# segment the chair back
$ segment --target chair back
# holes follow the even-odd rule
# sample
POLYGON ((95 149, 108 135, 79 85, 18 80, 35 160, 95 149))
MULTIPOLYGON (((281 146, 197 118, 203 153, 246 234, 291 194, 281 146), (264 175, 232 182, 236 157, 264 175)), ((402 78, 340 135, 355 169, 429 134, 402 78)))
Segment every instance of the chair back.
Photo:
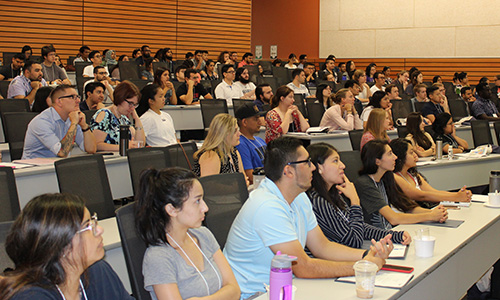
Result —
POLYGON ((393 121, 395 124, 397 120, 401 118, 406 119, 408 116, 412 111, 412 106, 411 101, 407 100, 401 100, 391 100, 392 105, 391 109, 392 113, 393 121))
POLYGON ((2 99, 0 102, 0 117, 2 122, 3 130, 4 130, 5 142, 9 141, 6 135, 5 124, 3 115, 6 113, 13 112, 31 112, 30 107, 28 99, 2 99))
POLYGON ((90 62, 74 62, 75 72, 76 79, 78 80, 78 77, 82 77, 83 75, 83 71, 85 67, 93 64, 90 62))
POLYGON ((214 235, 218 242, 221 249, 224 247, 230 228, 234 219, 238 213, 241 207, 248 197, 248 192, 245 179, 243 173, 234 173, 220 174, 202 177, 199 179, 204 189, 204 200, 209 208, 205 220, 206 225, 214 235))
POLYGON ((58 181, 59 189, 61 193, 72 193, 83 197, 86 201, 86 205, 91 213, 96 212, 101 220, 115 216, 114 205, 104 160, 101 154, 92 155, 66 158, 55 162, 55 168, 58 181))
POLYGON ((214 94, 215 90, 212 90, 212 85, 210 80, 201 80, 200 84, 206 89, 207 93, 212 94, 210 95, 215 96, 214 94))
POLYGON ((92 117, 94 116, 97 111, 96 109, 91 109, 89 110, 83 111, 84 114, 86 118, 86 122, 89 126, 90 125, 92 117))
POLYGON ((20 208, 15 178, 13 170, 11 167, 0 167, 0 222, 12 221, 18 216, 20 212, 20 208))
POLYGON ((323 105, 320 103, 307 103, 307 109, 309 116, 309 122, 310 126, 315 127, 320 126, 320 123, 324 113, 325 113, 325 109, 323 105))
POLYGON ((415 108, 415 112, 421 112, 423 107, 426 103, 427 102, 421 102, 415 101, 414 104, 415 108))
POLYGON ((500 121, 496 121, 492 124, 494 125, 495 133, 497 141, 497 145, 500 145, 500 121))
POLYGON ((138 79, 140 80, 130 80, 133 84, 137 86, 140 91, 147 85, 151 82, 147 80, 138 79))
MULTIPOLYGON (((9 150, 10 156, 12 161, 22 158, 25 137, 28 126, 31 121, 38 114, 33 112, 11 112, 2 114, 2 120, 5 139, 9 144, 9 150)), ((1 100, 1 102, 7 100, 1 100)))
POLYGON ((6 222, 0 222, 0 277, 6 269, 14 269, 15 265, 6 252, 5 246, 7 234, 8 234, 13 223, 13 221, 10 221, 6 222))
POLYGON ((238 109, 238 108, 244 105, 245 104, 253 104, 253 100, 243 99, 233 99, 233 110, 235 114, 238 109))
POLYGON ((121 243, 126 264, 133 295, 138 300, 151 300, 150 293, 144 289, 144 278, 142 272, 143 257, 147 248, 145 243, 139 236, 135 228, 134 203, 131 203, 118 209, 116 213, 116 218, 120 235, 121 243))
POLYGON ((408 133, 407 128, 406 126, 397 126, 396 129, 397 129, 397 133, 399 138, 405 138, 408 133))
POLYGON ((166 159, 167 167, 180 167, 185 168, 191 170, 194 164, 194 160, 193 155, 198 149, 196 143, 193 141, 184 142, 170 145, 165 148, 166 155, 166 159))
POLYGON ((469 116, 469 113, 467 109, 467 105, 463 100, 459 99, 457 100, 450 100, 448 101, 450 112, 453 118, 453 122, 459 121, 461 118, 469 116))
POLYGON ((139 74, 139 66, 136 61, 119 61, 118 64, 119 69, 120 73, 120 78, 122 81, 125 80, 138 80, 141 78, 139 74))
POLYGON ((258 65, 245 65, 244 68, 248 70, 250 81, 254 83, 257 83, 257 80, 260 75, 258 69, 258 65))
POLYGON ((355 101, 354 104, 355 109, 359 116, 361 116, 363 109, 363 105, 361 101, 355 101))
POLYGON ((223 81, 219 78, 220 79, 212 80, 208 81, 210 82, 211 86, 212 95, 215 96, 215 90, 218 85, 223 81))
POLYGON ((304 117, 304 118, 308 118, 308 116, 306 108, 303 94, 294 94, 294 105, 296 105, 301 113, 304 117))
MULTIPOLYGON (((158 68, 163 68, 163 69, 171 71, 171 68, 172 62, 169 62, 166 61, 162 62, 154 62, 152 63, 153 67, 153 73, 157 73, 156 72, 158 68)), ((168 72, 171 73, 173 72, 168 72)))
POLYGON ((274 77, 258 77, 258 83, 259 85, 265 83, 269 84, 271 86, 273 93, 275 93, 278 87, 278 83, 276 78, 274 77))
MULTIPOLYGON (((286 85, 288 83, 292 81, 291 76, 291 75, 285 67, 278 67, 272 66, 272 69, 273 77, 277 79, 278 86, 286 85)), ((274 93, 277 91, 273 90, 274 93)))
POLYGON ((8 88, 11 82, 12 81, 3 80, 1 81, 0 82, 0 95, 5 99, 7 98, 8 94, 8 88))
POLYGON ((479 147, 477 146, 488 144, 492 145, 493 143, 490 129, 489 122, 488 120, 472 120, 471 123, 471 127, 474 145, 474 147, 479 147))
POLYGON ((354 130, 348 131, 349 137, 351 144, 353 150, 356 150, 361 151, 360 146, 363 133, 364 130, 362 129, 358 129, 360 130, 354 130))
POLYGON ((139 189, 140 176, 144 170, 149 168, 162 169, 167 167, 167 160, 165 151, 165 147, 144 147, 142 148, 128 149, 127 156, 132 184, 134 195, 136 195, 139 189))
POLYGON ((345 174, 347 177, 351 182, 355 180, 359 177, 359 171, 363 167, 359 150, 354 150, 352 151, 343 151, 339 152, 340 159, 345 166, 345 171, 344 169, 345 174))
POLYGON ((200 101, 201 110, 204 128, 207 129, 210 127, 211 122, 215 116, 221 113, 228 113, 228 108, 226 99, 206 99, 200 101))

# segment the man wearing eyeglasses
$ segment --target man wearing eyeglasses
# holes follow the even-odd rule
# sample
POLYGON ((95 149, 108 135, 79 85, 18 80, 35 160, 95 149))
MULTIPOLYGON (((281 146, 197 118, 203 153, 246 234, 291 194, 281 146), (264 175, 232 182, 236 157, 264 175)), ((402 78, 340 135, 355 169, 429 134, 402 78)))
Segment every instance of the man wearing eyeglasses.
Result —
MULTIPOLYGON (((104 90, 105 97, 104 102, 107 103, 111 103, 113 100, 113 95, 114 89, 112 85, 114 84, 110 78, 108 77, 108 73, 105 68, 106 67, 100 66, 96 66, 93 71, 94 75, 94 79, 89 80, 84 83, 83 90, 85 91, 86 86, 89 84, 93 82, 97 82, 102 83, 105 87, 105 92, 104 90)), ((84 97, 83 100, 86 100, 86 93, 84 93, 84 97)))
POLYGON ((264 290, 263 283, 269 284, 269 268, 272 258, 278 251, 297 257, 297 263, 291 267, 295 277, 308 278, 330 278, 342 276, 354 275, 353 264, 357 261, 363 259, 374 262, 381 268, 392 249, 392 243, 389 235, 375 244, 371 250, 353 249, 328 240, 318 226, 310 201, 304 192, 311 187, 312 173, 315 167, 311 162, 308 152, 297 138, 283 136, 270 142, 267 146, 264 165, 266 177, 252 193, 239 212, 231 227, 224 250, 224 254, 230 264, 241 289, 241 295, 244 299, 264 290), (310 258, 304 251, 306 245, 316 258, 310 258))
POLYGON ((26 134, 22 159, 44 158, 57 157, 67 157, 70 153, 75 142, 79 146, 82 151, 92 154, 96 152, 96 141, 94 136, 86 122, 85 116, 79 109, 80 98, 77 93, 76 90, 66 85, 60 85, 54 89, 51 94, 52 106, 45 110, 34 118, 29 124, 26 134))
POLYGON ((239 90, 236 89, 233 82, 235 78, 235 70, 233 66, 227 64, 222 66, 221 72, 224 78, 221 83, 216 86, 215 91, 215 95, 216 99, 226 99, 228 105, 232 104, 232 98, 240 98, 239 90))
MULTIPOLYGON (((91 52, 90 51, 89 58, 93 64, 91 65, 86 66, 83 70, 83 77, 93 77, 94 75, 94 68, 101 65, 102 63, 102 56, 100 52, 96 50, 95 50, 91 52)), ((106 76, 110 76, 108 71, 106 67, 106 76)))

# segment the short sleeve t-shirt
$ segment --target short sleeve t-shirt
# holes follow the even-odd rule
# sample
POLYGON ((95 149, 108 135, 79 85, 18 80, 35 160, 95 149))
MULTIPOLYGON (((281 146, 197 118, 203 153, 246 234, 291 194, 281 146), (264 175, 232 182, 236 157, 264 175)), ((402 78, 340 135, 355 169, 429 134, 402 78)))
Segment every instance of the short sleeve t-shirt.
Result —
POLYGON ((362 175, 355 182, 356 191, 357 191, 363 211, 365 222, 379 228, 388 230, 392 228, 392 226, 378 211, 389 204, 385 188, 385 187, 382 181, 376 183, 369 175, 362 175))
POLYGON ((240 135, 240 143, 236 147, 238 150, 242 159, 244 169, 249 170, 254 169, 259 167, 263 167, 264 155, 266 147, 265 141, 259 137, 254 137, 253 141, 243 135, 240 135))
MULTIPOLYGON (((208 93, 202 84, 198 84, 193 87, 194 90, 193 95, 193 102, 198 101, 202 95, 203 97, 208 94, 208 93)), ((184 101, 182 101, 180 97, 187 94, 187 84, 183 83, 176 91, 179 106, 180 105, 185 105, 184 101)))

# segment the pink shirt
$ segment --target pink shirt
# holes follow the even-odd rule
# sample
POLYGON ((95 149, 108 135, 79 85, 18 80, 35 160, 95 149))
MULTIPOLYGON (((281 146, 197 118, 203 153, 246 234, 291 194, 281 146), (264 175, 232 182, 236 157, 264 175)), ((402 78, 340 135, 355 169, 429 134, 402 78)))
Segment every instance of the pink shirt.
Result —
POLYGON ((320 127, 328 127, 329 131, 338 130, 346 130, 348 131, 356 129, 363 129, 362 121, 361 120, 356 112, 349 114, 345 111, 343 115, 342 114, 341 106, 337 104, 329 108, 324 114, 322 118, 320 123, 320 127))

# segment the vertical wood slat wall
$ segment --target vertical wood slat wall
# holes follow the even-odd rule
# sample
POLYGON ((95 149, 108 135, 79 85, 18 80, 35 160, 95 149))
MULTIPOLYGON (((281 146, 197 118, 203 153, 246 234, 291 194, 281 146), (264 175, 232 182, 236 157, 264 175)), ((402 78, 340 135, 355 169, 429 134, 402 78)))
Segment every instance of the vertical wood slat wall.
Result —
POLYGON ((130 56, 133 49, 148 43, 153 53, 160 48, 169 47, 174 51, 174 59, 183 59, 186 52, 198 49, 210 51, 209 57, 215 59, 221 50, 236 51, 241 53, 250 51, 251 25, 251 0, 234 0, 230 1, 202 0, 195 1, 177 0, 104 0, 28 0, 24 1, 12 0, 0 0, 0 52, 20 52, 22 46, 27 44, 33 47, 33 55, 39 55, 42 46, 52 43, 63 60, 76 54, 80 45, 86 45, 95 50, 115 49, 118 55, 125 54, 130 56))

